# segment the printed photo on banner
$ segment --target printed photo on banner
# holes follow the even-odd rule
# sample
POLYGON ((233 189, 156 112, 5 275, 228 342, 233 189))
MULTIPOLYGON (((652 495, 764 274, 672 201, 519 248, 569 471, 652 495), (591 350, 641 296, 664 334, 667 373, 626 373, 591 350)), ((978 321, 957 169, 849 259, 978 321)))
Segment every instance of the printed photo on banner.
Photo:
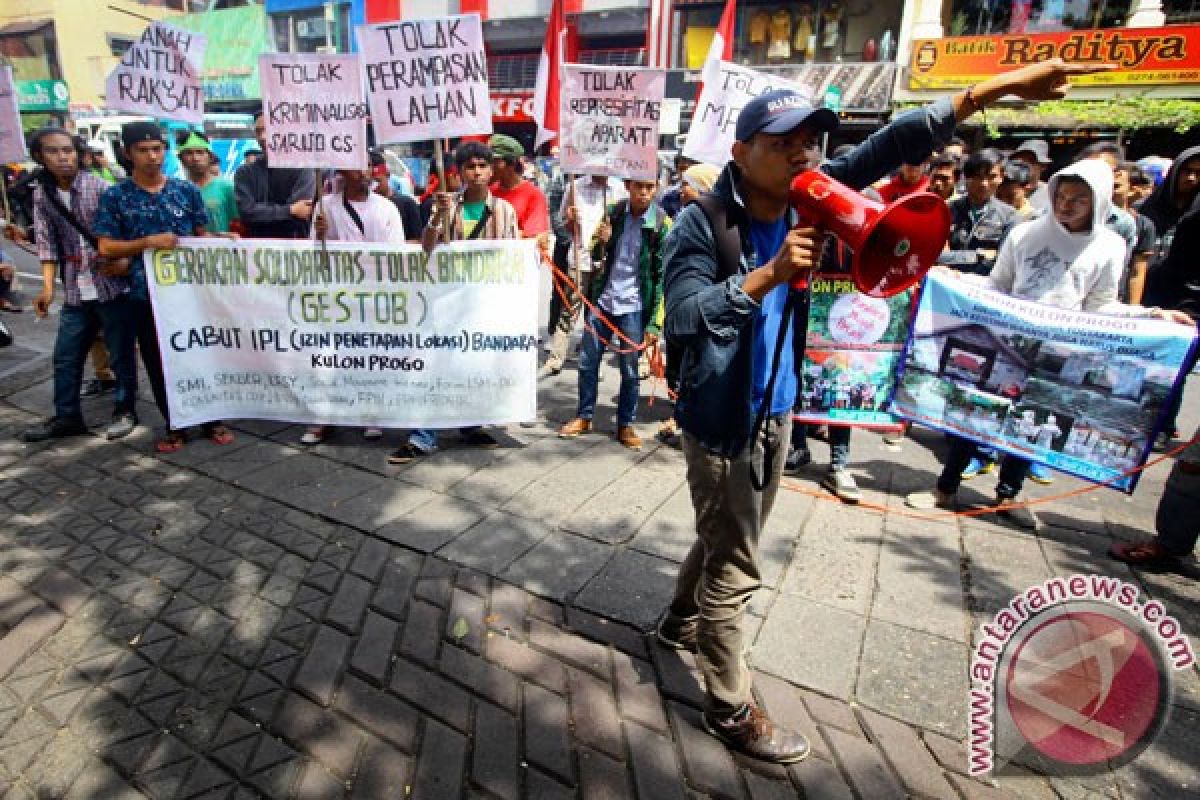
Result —
POLYGON ((18 101, 15 90, 11 66, 0 66, 0 162, 24 161, 28 156, 20 117, 18 101))
POLYGON ((379 143, 399 143, 493 133, 492 107, 489 95, 488 71, 480 18, 476 13, 439 18, 408 20, 356 27, 356 34, 376 138, 379 143))
POLYGON ((601 175, 642 180, 657 180, 657 153, 660 120, 666 77, 665 70, 633 67, 600 67, 576 64, 564 64, 562 70, 562 95, 560 117, 560 155, 563 171, 569 174, 601 175))
POLYGON ((1132 492, 1140 473, 1126 474, 1144 464, 1173 392, 1181 391, 1184 363, 1195 342, 1191 330, 1162 320, 1120 317, 1065 310, 1021 300, 962 281, 931 275, 926 282, 905 353, 892 411, 915 422, 960 435, 1095 482, 1132 492))
POLYGON ((354 169, 366 169, 368 165, 367 123, 368 111, 363 95, 358 56, 350 54, 271 54, 260 56, 259 63, 268 158, 271 167, 354 169))
POLYGON ((884 410, 892 393, 909 325, 912 298, 906 291, 887 299, 873 298, 858 292, 849 277, 837 274, 816 274, 810 284, 811 297, 805 355, 801 373, 800 403, 794 418, 804 423, 843 425, 896 431, 900 426, 896 418, 884 410))
POLYGON ((519 422, 534 418, 536 410, 539 263, 534 240, 470 241, 441 245, 429 256, 417 245, 328 242, 327 249, 288 240, 183 239, 177 249, 147 252, 147 269, 173 424, 189 426, 220 419, 266 419, 304 423, 399 428, 442 428, 519 422))
POLYGON ((732 147, 735 137, 737 119, 742 108, 753 98, 775 89, 789 89, 811 99, 811 93, 807 87, 791 81, 722 60, 717 70, 706 69, 705 82, 693 118, 682 155, 695 161, 723 166, 730 160, 732 147))
POLYGON ((105 101, 109 108, 201 125, 204 115, 204 95, 201 78, 207 39, 204 35, 160 22, 153 22, 143 32, 140 38, 125 51, 117 65, 107 78, 105 101))

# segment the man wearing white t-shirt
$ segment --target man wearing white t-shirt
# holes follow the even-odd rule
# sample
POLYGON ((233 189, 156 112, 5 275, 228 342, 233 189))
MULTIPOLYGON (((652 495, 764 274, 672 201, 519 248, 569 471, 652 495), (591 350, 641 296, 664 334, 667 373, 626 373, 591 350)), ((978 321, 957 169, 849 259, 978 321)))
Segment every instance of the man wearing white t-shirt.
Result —
MULTIPOLYGON (((322 197, 313 228, 312 237, 335 241, 405 243, 405 235, 402 220, 396 206, 389 200, 371 190, 372 175, 367 170, 340 170, 341 190, 322 197)), ((301 444, 314 445, 323 441, 327 426, 310 426, 301 438, 301 444)), ((383 431, 377 427, 369 427, 364 430, 364 438, 371 440, 381 439, 383 431)))

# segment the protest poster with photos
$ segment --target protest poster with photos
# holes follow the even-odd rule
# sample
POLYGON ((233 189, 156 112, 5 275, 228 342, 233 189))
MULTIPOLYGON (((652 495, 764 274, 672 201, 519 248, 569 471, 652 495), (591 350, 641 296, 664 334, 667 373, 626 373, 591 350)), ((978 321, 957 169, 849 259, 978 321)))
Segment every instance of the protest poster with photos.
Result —
POLYGON ((1195 329, 1156 319, 1124 317, 1066 310, 1018 299, 960 279, 930 273, 925 282, 891 409, 903 418, 1009 452, 1085 479, 1132 493, 1164 419, 1169 399, 1182 388, 1184 364, 1191 349, 1196 347, 1195 329))
POLYGON ((439 18, 405 20, 356 27, 356 36, 362 59, 363 80, 366 86, 376 138, 379 143, 401 143, 493 133, 493 127, 486 54, 479 14, 466 14, 439 18))
POLYGON ((368 165, 367 105, 364 99, 357 54, 263 54, 259 60, 268 159, 271 167, 353 169, 366 169, 368 165))
POLYGON ((152 22, 122 55, 117 65, 107 77, 105 104, 109 108, 201 125, 204 115, 204 94, 201 79, 207 38, 203 35, 161 22, 152 22))
POLYGON ((910 293, 904 292, 885 299, 871 297, 858 292, 848 275, 834 273, 817 273, 810 282, 810 307, 804 359, 800 374, 801 383, 795 420, 802 423, 863 427, 885 431, 900 430, 899 420, 885 410, 895 385, 895 377, 907 336, 912 301, 910 293))
POLYGON ((538 256, 533 240, 483 240, 446 243, 427 255, 419 245, 329 242, 323 247, 304 241, 184 238, 176 249, 147 251, 146 263, 173 424, 183 427, 220 419, 266 419, 305 423, 397 428, 444 428, 526 421, 535 416, 538 327, 538 256))
POLYGON ((564 63, 562 70, 562 92, 560 132, 562 170, 569 174, 600 175, 641 180, 656 180, 658 175, 659 124, 666 80, 666 70, 634 67, 605 67, 564 63))

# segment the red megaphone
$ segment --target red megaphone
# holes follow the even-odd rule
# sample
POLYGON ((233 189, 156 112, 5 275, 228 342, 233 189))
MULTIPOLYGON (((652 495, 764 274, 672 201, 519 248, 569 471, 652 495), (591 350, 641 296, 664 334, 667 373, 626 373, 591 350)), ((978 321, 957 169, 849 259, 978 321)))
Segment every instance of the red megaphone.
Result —
MULTIPOLYGON (((800 174, 792 184, 790 201, 801 217, 803 224, 812 224, 835 234, 852 249, 851 276, 859 292, 875 297, 891 297, 919 283, 943 250, 949 238, 951 217, 948 207, 940 197, 928 192, 919 192, 907 195, 886 206, 870 199, 819 171, 811 170, 800 174)), ((792 283, 797 288, 804 288, 808 283, 807 274, 792 283)))

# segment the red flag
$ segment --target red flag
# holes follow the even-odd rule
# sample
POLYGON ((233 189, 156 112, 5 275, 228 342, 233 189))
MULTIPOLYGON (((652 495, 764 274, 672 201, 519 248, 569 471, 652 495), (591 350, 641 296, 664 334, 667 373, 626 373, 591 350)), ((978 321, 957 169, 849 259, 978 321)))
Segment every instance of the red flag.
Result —
POLYGON ((556 137, 559 131, 560 87, 560 68, 566 58, 569 47, 568 39, 571 35, 567 24, 563 0, 553 0, 539 62, 533 101, 533 118, 537 124, 537 133, 535 141, 535 149, 556 137))
POLYGON ((704 82, 715 79, 719 72, 719 62, 723 60, 728 62, 733 60, 736 13, 736 0, 730 0, 725 7, 713 37, 701 74, 702 79, 697 91, 697 103, 703 88, 704 82))

